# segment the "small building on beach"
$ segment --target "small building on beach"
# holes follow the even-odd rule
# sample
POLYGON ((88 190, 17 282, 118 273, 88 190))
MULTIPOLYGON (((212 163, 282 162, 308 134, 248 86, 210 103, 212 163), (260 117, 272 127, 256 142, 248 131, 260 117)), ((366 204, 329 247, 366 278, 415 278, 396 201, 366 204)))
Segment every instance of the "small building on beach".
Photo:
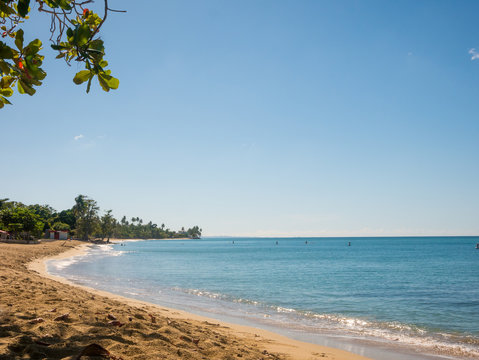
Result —
POLYGON ((54 240, 67 240, 68 238, 68 231, 56 230, 47 230, 46 237, 46 238, 54 240))
POLYGON ((11 239, 11 235, 7 231, 1 230, 0 231, 0 240, 6 240, 11 239))

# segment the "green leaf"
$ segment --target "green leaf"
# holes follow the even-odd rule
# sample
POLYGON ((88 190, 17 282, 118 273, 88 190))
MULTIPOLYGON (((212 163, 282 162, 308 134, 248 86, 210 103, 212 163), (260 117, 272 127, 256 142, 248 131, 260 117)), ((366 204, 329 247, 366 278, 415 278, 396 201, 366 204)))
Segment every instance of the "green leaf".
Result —
POLYGON ((11 76, 4 76, 0 81, 0 87, 3 88, 9 88, 14 81, 15 81, 15 78, 11 76))
POLYGON ((91 84, 93 76, 91 76, 88 81, 86 92, 89 93, 91 86, 91 84))
MULTIPOLYGON (((0 70, 1 70, 3 74, 9 74, 10 72, 10 68, 6 62, 0 60, 0 70)), ((0 52, 0 57, 1 55, 1 50, 0 52)))
POLYGON ((29 43, 25 49, 25 54, 28 55, 32 55, 36 54, 40 50, 42 46, 42 42, 38 39, 35 39, 29 43))
POLYGON ((91 77, 91 72, 88 70, 85 70, 78 72, 73 79, 73 82, 78 85, 81 84, 86 81, 91 77))
POLYGON ((46 76, 46 72, 39 68, 35 68, 31 70, 31 75, 33 75, 36 79, 41 80, 43 80, 46 76))
POLYGON ((68 42, 70 43, 70 44, 74 42, 74 31, 70 28, 68 28, 66 33, 67 35, 68 42))
POLYGON ((27 66, 33 65, 32 63, 34 56, 32 55, 27 55, 29 56, 25 56, 25 58, 24 58, 27 64, 27 66))
POLYGON ((57 50, 64 50, 70 48, 68 47, 63 45, 59 45, 53 44, 51 46, 52 49, 57 50))
POLYGON ((36 86, 41 86, 42 84, 41 82, 33 78, 28 81, 32 82, 30 83, 36 86))
POLYGON ((59 6, 60 5, 56 2, 58 1, 50 0, 44 0, 47 5, 52 8, 58 8, 59 6))
POLYGON ((6 96, 7 97, 11 97, 9 96, 13 95, 13 89, 11 88, 7 88, 3 89, 0 89, 0 95, 6 96))
POLYGON ((2 102, 0 98, 0 108, 1 110, 4 106, 4 102, 3 101, 2 102))
POLYGON ((99 78, 100 77, 105 80, 105 81, 110 89, 117 89, 119 85, 119 81, 118 79, 114 77, 109 75, 99 74, 99 78))
POLYGON ((29 11, 29 6, 30 0, 19 0, 18 3, 17 7, 19 15, 25 18, 29 11))
POLYGON ((72 8, 70 4, 70 1, 66 0, 59 0, 58 3, 61 8, 65 10, 71 10, 72 8))
MULTIPOLYGON (((13 9, 10 7, 0 3, 0 12, 2 12, 7 15, 11 15, 15 13, 14 9, 13 9)), ((6 27, 2 27, 2 30, 6 31, 6 27)))
POLYGON ((91 49, 102 52, 104 51, 104 43, 102 40, 98 39, 94 40, 92 40, 89 45, 89 49, 91 49))
POLYGON ((0 59, 13 59, 14 56, 16 52, 11 48, 9 46, 2 42, 0 42, 0 59))
POLYGON ((109 92, 110 90, 110 89, 107 82, 102 78, 103 77, 99 75, 98 78, 99 82, 101 86, 104 91, 109 92))
POLYGON ((17 84, 17 88, 20 94, 25 94, 25 91, 23 87, 22 86, 21 82, 19 81, 17 84))
POLYGON ((21 79, 19 79, 18 85, 18 89, 20 93, 24 94, 25 93, 29 94, 31 96, 35 94, 36 90, 24 81, 21 79))
POLYGON ((23 50, 24 34, 23 30, 21 29, 19 29, 16 33, 15 39, 15 43, 18 49, 21 51, 23 50))
POLYGON ((86 44, 88 41, 90 37, 91 33, 91 31, 88 25, 84 24, 80 25, 76 30, 75 42, 77 46, 81 46, 86 44))

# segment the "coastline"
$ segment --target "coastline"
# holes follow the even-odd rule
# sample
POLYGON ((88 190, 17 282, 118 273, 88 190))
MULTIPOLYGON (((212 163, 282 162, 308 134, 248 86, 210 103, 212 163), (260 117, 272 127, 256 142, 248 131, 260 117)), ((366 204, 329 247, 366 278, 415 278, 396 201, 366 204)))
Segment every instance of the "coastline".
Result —
MULTIPOLYGON (((246 326, 233 324, 175 309, 168 308, 75 284, 63 278, 49 274, 46 270, 46 260, 67 258, 84 254, 89 244, 74 242, 74 247, 67 250, 59 248, 60 241, 35 245, 18 245, 13 247, 32 246, 52 247, 52 251, 48 254, 48 249, 40 256, 23 265, 30 280, 37 274, 39 279, 46 279, 53 282, 55 286, 73 295, 91 296, 90 302, 97 309, 107 303, 114 303, 116 308, 108 307, 110 312, 123 313, 127 312, 131 314, 138 311, 148 314, 153 314, 151 327, 158 323, 167 323, 159 329, 167 327, 172 323, 181 323, 188 338, 200 338, 193 341, 192 348, 188 352, 190 358, 195 358, 195 354, 202 359, 206 350, 196 344, 206 344, 212 342, 215 351, 213 355, 210 348, 207 358, 228 358, 233 352, 238 352, 236 357, 249 358, 255 358, 296 359, 300 360, 313 359, 344 359, 359 360, 368 358, 338 349, 297 341, 269 331, 246 326), (227 343, 219 346, 214 340, 222 336, 227 343)), ((154 344, 143 343, 138 345, 143 349, 143 354, 137 354, 133 357, 128 356, 126 350, 122 351, 121 341, 114 344, 106 344, 105 348, 125 358, 145 359, 156 358, 151 355, 149 348, 154 344)), ((164 354, 158 357, 166 355, 170 358, 184 358, 185 353, 179 350, 164 354)), ((81 319, 92 315, 98 324, 98 316, 91 314, 92 308, 89 313, 82 314, 81 319)), ((127 332, 133 323, 130 316, 130 323, 126 322, 123 332, 127 332)), ((186 341, 182 335, 168 343, 175 343, 177 339, 181 344, 186 341)), ((0 339, 0 360, 4 348, 0 339)), ((87 323, 83 326, 94 326, 94 323, 87 323)), ((114 330, 118 331, 108 326, 108 331, 114 330)), ((130 329, 129 337, 134 336, 130 329)), ((66 299, 57 299, 60 303, 66 299)), ((40 306, 37 301, 34 306, 40 306)), ((8 351, 9 344, 5 347, 8 351)), ((166 351, 169 349, 160 349, 166 351)))
MULTIPOLYGON (((53 274, 67 277, 76 283, 86 286, 94 286, 92 290, 107 296, 100 289, 111 293, 126 302, 131 301, 143 304, 157 306, 166 310, 183 312, 186 319, 195 317, 229 325, 234 324, 251 329, 260 329, 301 343, 312 344, 329 348, 337 349, 373 359, 396 360, 429 360, 441 358, 448 359, 462 359, 471 358, 458 351, 450 352, 446 350, 441 352, 429 349, 421 343, 405 344, 400 342, 398 337, 394 338, 359 336, 348 331, 348 323, 344 327, 344 332, 340 330, 335 332, 316 330, 311 324, 304 327, 294 321, 293 317, 290 322, 280 322, 269 321, 270 316, 261 314, 256 318, 247 310, 239 313, 233 308, 229 308, 228 304, 218 304, 223 307, 209 312, 208 306, 197 305, 186 298, 176 298, 175 294, 163 295, 163 299, 154 296, 142 296, 143 291, 132 284, 134 290, 123 290, 130 287, 123 287, 124 279, 113 276, 110 281, 117 282, 114 286, 110 286, 97 276, 97 282, 84 281, 83 275, 77 278, 75 272, 66 271, 69 275, 61 275, 63 266, 68 266, 73 259, 69 259, 65 261, 61 260, 51 269, 53 274)), ((95 248, 88 252, 89 257, 98 252, 101 259, 107 248, 101 250, 102 244, 99 248, 95 248)), ((145 240, 131 239, 112 239, 112 243, 125 242, 136 242, 145 240)), ((101 268, 101 260, 93 260, 92 266, 101 268)), ((156 273, 157 278, 161 280, 162 274, 156 273)), ((123 249, 119 247, 115 249, 121 253, 123 249)), ((170 239, 156 239, 162 242, 170 239)), ((112 273, 105 269, 111 278, 112 273)), ((116 270, 122 272, 121 266, 116 270)), ((170 264, 170 268, 174 268, 174 264, 170 264)), ((83 263, 84 259, 78 262, 83 263)))

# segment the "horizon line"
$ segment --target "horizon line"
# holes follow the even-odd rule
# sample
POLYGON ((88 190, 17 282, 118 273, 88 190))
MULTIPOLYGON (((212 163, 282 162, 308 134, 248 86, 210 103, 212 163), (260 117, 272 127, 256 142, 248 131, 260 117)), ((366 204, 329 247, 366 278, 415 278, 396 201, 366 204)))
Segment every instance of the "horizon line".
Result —
POLYGON ((249 236, 233 235, 202 235, 201 238, 266 238, 264 239, 273 238, 421 238, 444 237, 479 237, 479 234, 475 235, 373 235, 369 236, 361 235, 351 235, 347 236, 335 235, 327 236, 323 235, 317 236, 287 236, 283 235, 277 236, 255 236, 247 235, 249 236))

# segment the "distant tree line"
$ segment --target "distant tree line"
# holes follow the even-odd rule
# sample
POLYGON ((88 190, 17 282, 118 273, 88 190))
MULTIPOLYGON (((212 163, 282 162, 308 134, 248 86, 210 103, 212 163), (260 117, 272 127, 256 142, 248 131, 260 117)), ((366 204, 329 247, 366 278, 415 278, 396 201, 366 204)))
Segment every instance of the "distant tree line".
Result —
POLYGON ((68 230, 73 237, 83 240, 94 238, 108 239, 113 238, 157 239, 168 238, 181 238, 185 237, 199 239, 202 231, 197 225, 186 230, 183 226, 178 232, 171 230, 163 224, 159 225, 150 221, 146 223, 138 217, 134 217, 129 220, 124 215, 120 221, 113 217, 112 210, 106 210, 102 216, 96 201, 84 195, 78 195, 72 208, 58 212, 49 205, 27 205, 7 199, 0 199, 0 229, 10 232, 16 238, 30 239, 42 237, 47 230, 68 230))

